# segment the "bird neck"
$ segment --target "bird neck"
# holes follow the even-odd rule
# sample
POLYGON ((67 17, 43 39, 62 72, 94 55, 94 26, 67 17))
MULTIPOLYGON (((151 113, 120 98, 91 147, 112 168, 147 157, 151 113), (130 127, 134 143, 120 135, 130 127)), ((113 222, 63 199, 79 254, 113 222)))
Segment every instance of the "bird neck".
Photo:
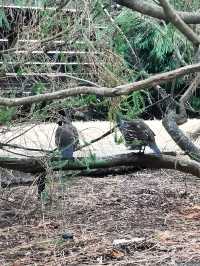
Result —
POLYGON ((64 120, 66 121, 63 121, 63 125, 65 126, 72 125, 72 122, 68 120, 64 120))
POLYGON ((117 124, 119 124, 120 125, 122 121, 121 116, 119 113, 116 113, 116 120, 117 124))
POLYGON ((119 126, 121 126, 128 120, 126 119, 121 115, 118 113, 116 115, 116 121, 119 126))
POLYGON ((70 118, 67 116, 62 116, 61 119, 62 123, 65 124, 71 124, 72 123, 70 118))

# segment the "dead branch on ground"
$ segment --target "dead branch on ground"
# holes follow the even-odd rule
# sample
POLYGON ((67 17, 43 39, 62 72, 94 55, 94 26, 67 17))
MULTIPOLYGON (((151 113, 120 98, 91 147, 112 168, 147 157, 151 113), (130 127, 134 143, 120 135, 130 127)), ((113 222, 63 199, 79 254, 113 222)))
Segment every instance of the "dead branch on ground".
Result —
POLYGON ((182 131, 178 128, 176 121, 176 115, 175 111, 171 110, 170 110, 163 120, 163 122, 162 120, 163 125, 169 134, 179 147, 191 158, 199 162, 200 162, 200 149, 195 146, 188 137, 186 137, 182 131))
POLYGON ((200 177, 200 164, 192 160, 181 159, 173 156, 164 155, 160 156, 149 154, 137 154, 132 152, 132 153, 118 155, 106 157, 98 158, 100 159, 84 158, 78 158, 74 161, 61 160, 58 158, 50 158, 40 157, 38 159, 34 158, 20 159, 22 158, 10 158, 0 157, 0 167, 34 174, 41 173, 46 171, 44 161, 45 159, 48 167, 54 171, 65 170, 65 171, 72 170, 82 170, 97 169, 114 167, 119 166, 129 166, 138 168, 143 169, 147 168, 154 169, 172 169, 184 172, 185 173, 189 173, 195 176, 200 177))

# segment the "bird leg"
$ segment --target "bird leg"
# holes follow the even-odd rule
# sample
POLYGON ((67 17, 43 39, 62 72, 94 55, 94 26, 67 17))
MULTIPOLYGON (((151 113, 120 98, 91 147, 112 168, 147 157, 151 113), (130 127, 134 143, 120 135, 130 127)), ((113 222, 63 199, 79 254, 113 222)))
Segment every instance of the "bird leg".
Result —
POLYGON ((45 180, 46 174, 45 173, 41 173, 38 178, 37 181, 38 195, 38 199, 41 199, 41 195, 42 193, 45 189, 45 180))
POLYGON ((140 147, 139 154, 144 154, 146 146, 145 145, 143 146, 141 145, 140 147))
POLYGON ((139 154, 143 153, 142 152, 142 146, 140 146, 139 149, 139 154))
POLYGON ((143 151, 143 155, 145 152, 146 146, 144 144, 143 151))
POLYGON ((139 152, 137 153, 142 154, 144 153, 145 146, 141 145, 139 147, 139 152), (144 147, 144 148, 143 149, 143 147, 144 147))

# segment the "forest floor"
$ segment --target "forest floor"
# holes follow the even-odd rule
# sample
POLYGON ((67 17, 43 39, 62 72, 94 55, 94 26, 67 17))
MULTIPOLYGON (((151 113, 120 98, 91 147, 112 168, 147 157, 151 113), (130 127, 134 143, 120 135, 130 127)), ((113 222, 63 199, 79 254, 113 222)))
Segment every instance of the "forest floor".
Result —
POLYGON ((4 266, 39 265, 139 265, 162 265, 195 266, 200 265, 200 181, 192 176, 169 170, 145 171, 130 174, 110 175, 100 178, 83 177, 67 179, 57 182, 49 181, 47 191, 42 201, 37 200, 36 186, 27 187, 23 186, 2 189, 0 200, 0 265, 4 266), (113 241, 123 242, 123 239, 131 241, 127 244, 119 245, 113 245, 113 241), (73 240, 64 239, 67 233, 73 234, 73 240))

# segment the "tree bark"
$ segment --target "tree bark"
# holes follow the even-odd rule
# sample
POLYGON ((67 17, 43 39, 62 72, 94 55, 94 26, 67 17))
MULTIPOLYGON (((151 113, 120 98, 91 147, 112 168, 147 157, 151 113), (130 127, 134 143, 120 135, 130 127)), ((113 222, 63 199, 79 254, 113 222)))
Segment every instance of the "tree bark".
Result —
POLYGON ((185 23, 179 15, 172 7, 168 2, 167 0, 159 0, 160 3, 163 8, 164 12, 166 16, 173 25, 184 35, 185 35, 188 40, 191 41, 194 46, 199 46, 200 42, 200 39, 198 35, 185 23))
MULTIPOLYGON (((148 1, 136 0, 116 0, 117 3, 121 5, 129 8, 135 11, 137 11, 145 15, 159 19, 164 20, 168 23, 168 19, 162 9, 162 8, 153 4, 148 3, 148 1)), ((176 11, 177 13, 182 19, 185 23, 190 24, 199 24, 200 22, 200 14, 196 12, 186 12, 176 11)))
POLYGON ((163 125, 169 134, 176 143, 188 156, 196 161, 200 162, 200 149, 195 146, 188 137, 186 137, 182 131, 178 128, 176 121, 177 116, 175 112, 175 111, 172 110, 168 112, 168 113, 162 121, 163 125))
POLYGON ((195 93, 200 83, 200 74, 198 73, 197 73, 195 78, 194 79, 191 83, 190 85, 181 97, 179 101, 179 113, 177 115, 177 124, 180 125, 186 122, 187 122, 187 118, 186 105, 189 101, 194 93, 195 93))
POLYGON ((51 168, 53 171, 64 170, 83 170, 94 169, 107 168, 119 166, 129 166, 138 168, 143 169, 147 168, 154 169, 158 169, 162 168, 167 169, 172 169, 184 172, 185 173, 189 173, 195 176, 200 177, 200 164, 194 161, 177 158, 173 156, 166 155, 158 156, 151 154, 138 154, 131 152, 133 153, 124 154, 108 157, 104 157, 95 161, 90 158, 79 158, 74 161, 70 161, 60 160, 56 158, 49 159, 44 157, 27 159, 8 158, 0 157, 0 167, 34 174, 45 172, 47 167, 51 168), (46 161, 46 163, 43 162, 46 161))
POLYGON ((155 75, 146 79, 112 88, 102 87, 89 87, 85 86, 65 89, 50 93, 46 93, 37 95, 18 98, 12 98, 0 97, 0 105, 10 107, 14 106, 18 106, 26 104, 39 103, 37 102, 66 98, 72 96, 76 96, 82 94, 86 95, 87 94, 92 94, 113 97, 123 95, 127 95, 134 91, 141 90, 145 90, 154 87, 159 84, 162 84, 181 76, 192 73, 200 71, 200 63, 196 64, 185 66, 178 69, 155 75))

